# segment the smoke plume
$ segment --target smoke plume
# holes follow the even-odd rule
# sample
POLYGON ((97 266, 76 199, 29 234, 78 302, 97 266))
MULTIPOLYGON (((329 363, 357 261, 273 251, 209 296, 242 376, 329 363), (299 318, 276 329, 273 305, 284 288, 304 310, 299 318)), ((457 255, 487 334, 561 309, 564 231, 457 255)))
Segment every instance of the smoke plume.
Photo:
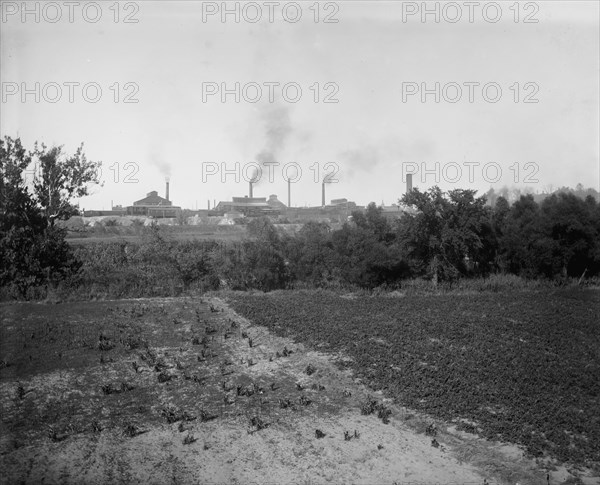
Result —
MULTIPOLYGON (((278 157, 283 150, 292 132, 292 128, 290 116, 290 106, 276 102, 271 104, 262 106, 260 115, 260 119, 264 127, 265 139, 264 147, 255 157, 257 162, 265 167, 270 164, 276 163, 278 157)), ((266 177, 262 177, 256 182, 258 183, 266 177)))

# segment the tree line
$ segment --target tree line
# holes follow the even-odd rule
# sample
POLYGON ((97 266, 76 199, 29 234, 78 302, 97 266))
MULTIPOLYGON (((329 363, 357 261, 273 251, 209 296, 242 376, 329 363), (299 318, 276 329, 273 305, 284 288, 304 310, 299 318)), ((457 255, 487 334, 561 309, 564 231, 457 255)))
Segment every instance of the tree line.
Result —
POLYGON ((594 277, 600 272, 600 204, 591 194, 583 199, 568 190, 556 193, 538 202, 532 194, 522 195, 510 205, 506 197, 495 195, 492 207, 485 196, 478 196, 474 190, 455 189, 445 193, 437 186, 425 191, 414 189, 399 200, 404 212, 398 220, 389 220, 373 202, 363 211, 354 211, 349 221, 336 231, 324 222, 308 222, 295 235, 281 231, 267 218, 254 218, 247 224, 247 239, 237 242, 169 240, 157 226, 150 227, 140 243, 102 243, 73 249, 65 240, 66 232, 57 222, 78 214, 72 198, 87 195, 89 185, 94 183, 99 163, 88 161, 81 146, 74 155, 65 154, 61 147, 36 146, 32 152, 26 151, 19 139, 4 138, 0 143, 0 283, 4 294, 27 298, 33 288, 61 285, 68 288, 116 288, 110 296, 142 296, 190 290, 219 288, 272 290, 282 288, 342 286, 368 288, 400 286, 404 280, 417 278, 429 280, 434 284, 497 274, 511 274, 526 278, 550 279, 594 277), (24 173, 34 158, 40 167, 30 183, 25 180, 24 173))

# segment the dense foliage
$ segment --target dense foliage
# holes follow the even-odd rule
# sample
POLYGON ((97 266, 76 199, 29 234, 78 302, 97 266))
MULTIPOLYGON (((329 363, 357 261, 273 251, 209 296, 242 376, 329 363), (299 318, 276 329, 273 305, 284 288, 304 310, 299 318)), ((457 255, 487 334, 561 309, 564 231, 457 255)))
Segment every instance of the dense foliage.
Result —
POLYGON ((6 138, 0 141, 0 286, 21 297, 27 296, 30 289, 62 279, 75 273, 82 263, 73 257, 71 247, 65 241, 66 231, 54 223, 60 220, 66 220, 78 212, 71 202, 71 198, 87 195, 87 183, 95 181, 97 164, 87 160, 81 146, 73 156, 66 156, 60 147, 48 148, 44 145, 36 146, 30 153, 22 145, 20 139, 6 138), (27 180, 26 171, 34 165, 32 180, 27 180))
POLYGON ((464 429, 476 430, 486 437, 524 444, 534 456, 549 455, 564 461, 591 465, 600 463, 600 418, 598 411, 600 388, 600 332, 596 322, 600 321, 600 304, 597 291, 560 289, 552 291, 470 294, 459 297, 434 295, 405 298, 375 297, 346 297, 323 291, 274 292, 267 294, 236 293, 230 296, 234 309, 255 323, 266 326, 270 331, 300 340, 335 353, 342 352, 352 357, 350 366, 376 389, 386 389, 400 404, 449 420, 460 418, 464 429))
POLYGON ((45 294, 49 286, 83 290, 83 295, 137 296, 170 295, 193 289, 229 288, 269 290, 286 288, 399 287, 408 278, 452 283, 460 279, 498 274, 511 274, 526 278, 567 279, 600 274, 600 204, 590 194, 584 199, 563 191, 537 202, 532 195, 524 195, 510 206, 504 197, 493 194, 493 207, 488 204, 485 196, 477 197, 475 191, 457 189, 444 194, 437 186, 425 192, 414 189, 400 200, 405 210, 399 220, 387 218, 382 209, 372 203, 363 211, 354 211, 349 221, 335 231, 326 223, 308 222, 294 235, 278 230, 268 218, 250 219, 245 240, 209 242, 167 240, 158 228, 146 229, 146 239, 136 243, 119 242, 79 248, 74 253, 65 241, 65 230, 55 222, 68 219, 77 212, 70 199, 87 194, 88 184, 94 182, 98 164, 87 160, 80 147, 73 156, 64 155, 61 147, 47 148, 43 145, 28 153, 17 140, 6 137, 0 144, 0 296, 35 298, 45 294), (23 174, 33 162, 36 166, 32 182, 28 184, 23 174))

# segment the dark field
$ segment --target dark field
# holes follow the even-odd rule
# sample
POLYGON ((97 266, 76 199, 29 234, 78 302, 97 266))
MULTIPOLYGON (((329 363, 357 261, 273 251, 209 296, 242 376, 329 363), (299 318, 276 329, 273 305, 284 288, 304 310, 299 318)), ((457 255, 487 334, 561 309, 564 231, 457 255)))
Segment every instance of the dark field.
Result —
POLYGON ((277 292, 269 294, 236 294, 230 298, 233 308, 255 323, 265 326, 274 332, 332 352, 342 351, 353 358, 352 369, 366 378, 375 389, 383 389, 401 404, 447 420, 461 419, 462 429, 491 438, 523 444, 534 457, 548 456, 598 469, 600 460, 600 292, 596 290, 563 290, 553 291, 398 297, 347 297, 325 292, 277 292))

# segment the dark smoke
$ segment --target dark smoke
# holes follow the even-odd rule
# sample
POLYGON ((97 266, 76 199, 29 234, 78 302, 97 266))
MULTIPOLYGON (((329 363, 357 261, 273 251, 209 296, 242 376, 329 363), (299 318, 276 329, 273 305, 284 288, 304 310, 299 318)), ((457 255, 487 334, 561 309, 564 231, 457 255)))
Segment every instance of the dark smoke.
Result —
MULTIPOLYGON (((292 133, 292 129, 290 115, 290 106, 277 103, 267 105, 263 105, 261 112, 261 120, 264 126, 265 134, 265 144, 263 149, 255 156, 258 163, 264 166, 277 162, 277 158, 284 148, 287 141, 292 133)), ((258 183, 265 178, 262 176, 258 183)))

